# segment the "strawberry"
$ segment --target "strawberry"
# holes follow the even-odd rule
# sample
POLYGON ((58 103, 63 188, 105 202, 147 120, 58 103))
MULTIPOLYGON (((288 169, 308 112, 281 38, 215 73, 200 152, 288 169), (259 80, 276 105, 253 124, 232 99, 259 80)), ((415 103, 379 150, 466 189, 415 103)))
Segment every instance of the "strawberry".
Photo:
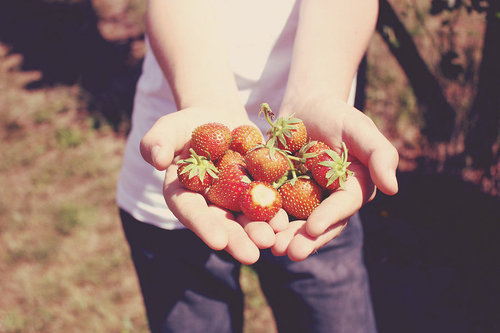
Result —
POLYGON ((204 156, 213 161, 217 161, 229 148, 231 141, 231 131, 226 125, 214 122, 201 125, 194 129, 191 138, 191 146, 198 155, 204 156))
POLYGON ((261 134, 259 130, 255 127, 250 125, 242 125, 233 129, 231 133, 232 135, 232 140, 229 148, 245 156, 247 152, 251 150, 257 146, 263 143, 263 139, 261 134))
POLYGON ((281 151, 275 148, 267 146, 259 146, 245 155, 245 161, 250 175, 256 180, 272 183, 280 178, 286 173, 289 168, 289 163, 285 154, 281 151))
POLYGON ((289 181, 282 185, 278 190, 282 198, 282 204, 283 208, 288 214, 293 216, 298 219, 307 219, 312 212, 321 202, 323 194, 323 189, 312 179, 308 177, 300 177, 295 179, 295 181, 289 181))
POLYGON ((195 192, 203 192, 212 184, 213 180, 218 178, 217 174, 218 172, 217 168, 214 166, 213 162, 209 161, 206 157, 197 155, 193 149, 190 149, 191 155, 188 159, 181 160, 177 162, 178 166, 177 172, 178 178, 183 185, 188 189, 195 192))
POLYGON ((324 151, 331 148, 326 144, 320 141, 310 141, 309 143, 302 147, 298 154, 303 160, 305 166, 308 170, 312 170, 312 169, 316 163, 316 158, 324 151))
POLYGON ((308 136, 306 127, 301 120, 292 116, 288 117, 279 117, 273 124, 272 119, 274 115, 267 103, 263 103, 261 106, 261 110, 265 115, 266 119, 271 126, 268 132, 269 139, 273 142, 277 142, 278 148, 288 150, 293 154, 306 144, 308 136))
POLYGON ((316 162, 311 171, 314 178, 323 188, 330 190, 335 190, 339 188, 344 188, 344 184, 348 176, 353 175, 352 171, 347 169, 351 162, 347 162, 348 153, 345 145, 342 141, 343 151, 341 156, 330 148, 324 151, 316 158, 316 162))
POLYGON ((218 206, 226 209, 239 212, 241 211, 238 200, 241 193, 248 185, 250 182, 244 168, 238 164, 233 167, 223 169, 219 172, 218 179, 214 181, 212 185, 207 192, 207 197, 209 201, 218 206))
POLYGON ((246 165, 244 157, 239 153, 230 149, 229 148, 219 160, 216 165, 219 171, 223 169, 228 167, 232 167, 236 165, 240 165, 241 166, 246 167, 246 165))
POLYGON ((241 210, 250 220, 257 221, 270 221, 276 214, 282 206, 282 200, 280 195, 276 189, 271 185, 267 183, 259 181, 252 181, 242 192, 239 199, 239 202, 241 210))

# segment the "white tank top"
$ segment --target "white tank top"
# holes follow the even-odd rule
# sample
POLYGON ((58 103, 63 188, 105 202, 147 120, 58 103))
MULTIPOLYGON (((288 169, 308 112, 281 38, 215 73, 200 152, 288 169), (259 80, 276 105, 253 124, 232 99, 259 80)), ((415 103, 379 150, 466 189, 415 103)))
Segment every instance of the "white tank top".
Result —
MULTIPOLYGON (((241 98, 251 119, 264 133, 268 126, 264 118, 258 116, 260 104, 267 101, 273 109, 278 109, 282 101, 290 66, 292 51, 298 20, 298 8, 300 1, 290 0, 271 1, 267 0, 238 1, 216 0, 215 3, 220 11, 219 15, 224 18, 222 25, 229 51, 230 63, 235 76, 241 98)), ((137 85, 132 116, 132 127, 128 137, 118 184, 116 201, 119 207, 125 210, 138 220, 166 229, 174 229, 184 227, 168 208, 163 197, 163 185, 164 171, 158 171, 142 159, 139 149, 140 141, 157 119, 166 114, 177 111, 171 90, 150 48, 146 37, 147 50, 144 59, 142 72, 137 85)), ((353 105, 355 81, 348 101, 353 105)))

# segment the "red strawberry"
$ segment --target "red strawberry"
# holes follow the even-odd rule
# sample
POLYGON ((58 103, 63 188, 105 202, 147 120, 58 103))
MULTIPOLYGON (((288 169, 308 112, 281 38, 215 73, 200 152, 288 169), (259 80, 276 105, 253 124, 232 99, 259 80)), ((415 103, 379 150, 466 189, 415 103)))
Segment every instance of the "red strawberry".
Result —
POLYGON ((284 154, 278 150, 274 148, 266 146, 261 146, 245 154, 245 161, 250 175, 256 180, 272 183, 282 177, 287 171, 289 167, 288 161, 284 154))
POLYGON ((218 206, 233 211, 240 211, 239 201, 238 200, 241 193, 248 185, 250 182, 244 168, 238 164, 233 167, 225 168, 219 172, 218 178, 207 191, 207 197, 209 201, 218 206))
POLYGON ((197 192, 203 192, 212 184, 213 180, 218 178, 217 173, 217 169, 212 162, 203 156, 199 156, 190 148, 191 156, 187 159, 176 162, 179 166, 177 170, 178 179, 189 190, 197 192))
POLYGON ((282 204, 283 208, 288 214, 300 219, 307 219, 314 209, 320 204, 323 194, 323 190, 313 179, 300 177, 293 181, 287 182, 281 186, 278 190, 282 198, 282 204))
POLYGON ((296 118, 288 117, 290 118, 277 118, 276 124, 279 129, 276 133, 278 140, 278 146, 282 149, 286 149, 293 153, 297 152, 307 141, 307 131, 305 126, 302 121, 301 121, 296 118))
POLYGON ((316 158, 324 151, 328 149, 331 149, 328 145, 320 141, 311 141, 308 145, 304 146, 304 154, 305 162, 304 164, 308 170, 312 170, 312 169, 316 163, 316 158))
POLYGON ((328 149, 322 152, 317 158, 316 162, 311 171, 314 178, 321 186, 329 190, 335 190, 338 188, 344 188, 344 183, 349 175, 353 175, 352 171, 347 169, 351 162, 346 161, 348 156, 347 149, 344 143, 342 143, 343 148, 343 152, 341 156, 333 150, 328 149))
POLYGON ((271 127, 268 132, 269 138, 274 144, 275 141, 280 149, 285 149, 293 153, 297 152, 300 148, 306 144, 308 136, 306 127, 301 120, 292 116, 284 118, 285 117, 279 117, 273 124, 272 119, 274 115, 267 103, 263 103, 261 106, 261 113, 262 111, 271 127))
POLYGON ((273 218, 282 206, 282 200, 280 195, 276 189, 271 185, 267 183, 259 181, 252 181, 249 185, 240 195, 239 202, 241 210, 250 220, 257 221, 268 221, 273 218))
POLYGON ((231 131, 226 125, 219 123, 208 123, 198 126, 192 133, 191 142, 191 146, 198 155, 204 156, 213 161, 217 161, 229 148, 231 140, 231 131))
POLYGON ((216 165, 219 171, 223 169, 228 167, 232 167, 236 165, 240 165, 241 166, 246 167, 246 165, 244 157, 239 153, 230 149, 219 159, 219 160, 216 165))
POLYGON ((259 130, 255 127, 250 125, 243 125, 239 126, 232 130, 232 140, 229 148, 245 156, 247 152, 251 150, 257 146, 263 143, 263 139, 261 134, 259 130))

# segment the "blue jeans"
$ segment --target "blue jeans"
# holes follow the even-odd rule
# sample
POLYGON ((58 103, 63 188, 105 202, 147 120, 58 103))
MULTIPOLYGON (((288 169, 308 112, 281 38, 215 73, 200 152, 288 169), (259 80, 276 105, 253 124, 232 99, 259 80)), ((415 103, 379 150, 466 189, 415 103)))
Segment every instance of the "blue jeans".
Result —
MULTIPOLYGON (((241 332, 243 325, 243 293, 239 284, 240 264, 224 251, 213 251, 189 230, 165 230, 137 221, 124 211, 119 211, 140 284, 151 332, 199 332, 208 333, 241 332)), ((276 257, 268 250, 263 250, 260 259, 253 267, 258 274, 262 289, 272 309, 279 332, 371 333, 376 332, 367 275, 362 256, 362 225, 356 214, 341 235, 301 262, 292 262, 286 257, 276 257)))

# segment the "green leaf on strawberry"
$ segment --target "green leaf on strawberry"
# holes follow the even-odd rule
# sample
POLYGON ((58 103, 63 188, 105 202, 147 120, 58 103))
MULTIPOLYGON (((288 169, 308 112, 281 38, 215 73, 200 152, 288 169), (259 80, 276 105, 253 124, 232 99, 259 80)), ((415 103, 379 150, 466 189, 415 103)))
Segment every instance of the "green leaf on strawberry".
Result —
POLYGON ((298 118, 296 118, 292 115, 288 117, 280 117, 274 122, 272 121, 274 114, 267 103, 263 103, 260 109, 260 113, 264 113, 266 120, 270 124, 270 128, 268 131, 269 140, 272 144, 277 146, 282 149, 286 149, 293 153, 297 152, 307 141, 307 131, 303 122, 298 118))
POLYGON ((345 189, 345 182, 348 176, 352 176, 353 172, 347 169, 351 163, 347 161, 348 153, 345 143, 342 142, 343 151, 341 155, 330 149, 325 150, 315 159, 316 163, 311 171, 314 178, 320 185, 327 189, 332 190, 339 188, 345 189))
POLYGON ((178 166, 177 172, 178 178, 186 188, 196 192, 201 192, 207 189, 212 184, 213 180, 218 178, 218 170, 213 163, 204 156, 199 156, 191 147, 190 152, 191 154, 189 158, 177 162, 178 166))

